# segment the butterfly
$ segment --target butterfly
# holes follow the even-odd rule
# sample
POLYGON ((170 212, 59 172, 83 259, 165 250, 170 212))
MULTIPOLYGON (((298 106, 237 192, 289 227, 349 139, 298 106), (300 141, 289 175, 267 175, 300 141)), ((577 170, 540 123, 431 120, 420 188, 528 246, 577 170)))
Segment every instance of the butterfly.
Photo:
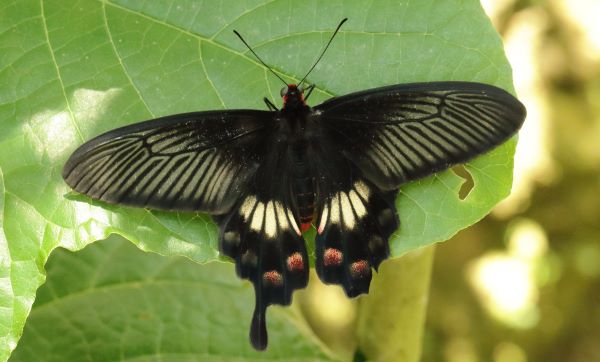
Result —
MULTIPOLYGON (((96 200, 145 208, 210 213, 220 227, 219 246, 221 252, 235 261, 237 274, 253 283, 256 301, 250 331, 251 344, 259 351, 267 347, 266 308, 272 304, 290 305, 293 292, 308 285, 309 255, 302 235, 313 223, 316 229, 314 258, 317 274, 323 282, 341 285, 348 296, 353 297, 368 292, 372 274, 389 255, 388 238, 400 225, 394 202, 400 186, 469 160, 498 146, 516 133, 524 121, 526 109, 514 96, 495 86, 470 82, 436 82, 392 85, 334 97, 312 108, 306 102, 315 86, 302 87, 306 76, 297 84, 288 84, 268 67, 286 85, 281 91, 283 106, 279 109, 265 97, 268 110, 216 110, 172 115, 130 125, 107 132, 81 145, 70 157, 61 174, 71 188, 96 200)), ((345 19, 338 26, 315 64, 320 60, 345 19)), ((266 66, 239 34, 235 32, 257 58, 266 66)))

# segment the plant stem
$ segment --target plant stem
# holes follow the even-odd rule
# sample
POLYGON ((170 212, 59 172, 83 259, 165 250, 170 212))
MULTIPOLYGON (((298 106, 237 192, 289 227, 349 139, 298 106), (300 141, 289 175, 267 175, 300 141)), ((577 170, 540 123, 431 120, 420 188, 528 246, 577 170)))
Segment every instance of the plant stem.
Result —
POLYGON ((368 296, 361 298, 359 302, 357 328, 358 350, 368 361, 416 362, 420 360, 423 334, 434 250, 433 245, 410 252, 401 258, 385 261, 380 267, 379 272, 374 275, 368 296))

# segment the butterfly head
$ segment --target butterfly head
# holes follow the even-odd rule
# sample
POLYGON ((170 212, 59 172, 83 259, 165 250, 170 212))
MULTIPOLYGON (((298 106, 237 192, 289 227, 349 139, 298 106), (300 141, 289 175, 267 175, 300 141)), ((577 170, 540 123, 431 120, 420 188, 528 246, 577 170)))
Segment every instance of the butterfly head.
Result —
MULTIPOLYGON (((349 18, 344 18, 338 25, 319 56, 312 66, 298 84, 288 84, 285 80, 263 61, 237 31, 233 30, 234 33, 257 59, 265 67, 284 84, 286 85, 281 91, 281 95, 283 99, 283 106, 282 111, 292 111, 305 110, 309 109, 305 101, 310 95, 314 88, 314 84, 306 88, 307 92, 305 97, 302 85, 312 71, 316 66, 325 53, 335 36, 339 31, 341 27, 349 18)), ((267 104, 270 109, 277 109, 274 105, 269 102, 267 104)))
POLYGON ((283 100, 284 108, 295 108, 302 105, 305 105, 304 93, 304 89, 301 85, 299 86, 295 84, 289 84, 282 88, 280 92, 283 100))

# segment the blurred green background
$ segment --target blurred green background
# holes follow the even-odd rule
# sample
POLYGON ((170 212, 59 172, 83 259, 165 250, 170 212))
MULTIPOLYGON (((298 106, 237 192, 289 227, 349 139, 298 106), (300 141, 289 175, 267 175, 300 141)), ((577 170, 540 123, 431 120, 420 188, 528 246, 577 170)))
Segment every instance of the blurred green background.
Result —
POLYGON ((512 195, 502 203, 485 219, 436 248, 424 341, 423 361, 473 362, 478 361, 513 362, 536 361, 600 361, 600 21, 600 0, 560 0, 546 1, 488 0, 481 3, 504 39, 507 55, 512 65, 517 93, 528 109, 528 117, 520 135, 515 161, 515 178, 512 195))

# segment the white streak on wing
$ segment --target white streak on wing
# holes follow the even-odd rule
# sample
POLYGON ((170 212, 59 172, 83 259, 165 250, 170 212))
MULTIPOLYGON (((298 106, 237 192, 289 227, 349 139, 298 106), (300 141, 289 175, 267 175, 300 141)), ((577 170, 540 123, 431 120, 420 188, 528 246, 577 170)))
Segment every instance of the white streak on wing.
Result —
POLYGON ((332 197, 331 201, 330 218, 330 223, 333 224, 339 224, 340 222, 340 213, 341 211, 339 205, 339 194, 337 194, 332 197))
POLYGON ((373 140, 373 147, 379 151, 383 155, 382 161, 385 162, 388 168, 388 171, 392 171, 396 173, 404 173, 403 166, 401 165, 402 153, 401 148, 394 146, 384 133, 381 133, 377 139, 373 140))
POLYGON ((207 196, 205 193, 207 188, 210 187, 209 183, 215 171, 215 169, 219 163, 221 158, 220 154, 216 153, 210 163, 208 170, 203 174, 203 178, 199 187, 196 191, 195 196, 201 198, 201 200, 207 201, 207 196))
MULTIPOLYGON (((143 191, 142 195, 147 197, 151 197, 151 191, 156 190, 158 187, 162 179, 161 174, 170 169, 169 162, 168 164, 169 159, 165 157, 155 157, 154 159, 159 161, 160 163, 149 170, 147 174, 144 175, 144 179, 148 179, 149 181, 142 190, 143 191)), ((117 176, 112 176, 111 183, 106 190, 106 193, 114 193, 119 186, 119 182, 113 182, 118 180, 117 176)), ((119 175, 119 173, 115 171, 114 175, 119 175)))
POLYGON ((350 203, 351 203, 358 218, 361 218, 367 214, 366 209, 362 201, 358 195, 355 190, 351 190, 349 194, 350 203))
POLYGON ((328 205, 325 205, 321 214, 321 218, 318 229, 318 233, 321 234, 323 231, 326 225, 327 220, 329 211, 329 209, 328 205))
POLYGON ((247 197, 246 198, 239 211, 241 216, 243 216, 245 221, 249 221, 248 220, 257 201, 255 196, 251 195, 247 197))
POLYGON ((211 203, 215 201, 214 198, 217 194, 218 188, 222 186, 222 182, 221 178, 223 173, 228 167, 229 166, 225 163, 223 164, 218 166, 218 167, 214 172, 214 179, 210 188, 207 189, 207 193, 205 199, 206 201, 211 202, 211 203))
POLYGON ((250 225, 250 229, 260 232, 262 229, 264 216, 265 206, 262 202, 258 202, 254 212, 252 216, 252 220, 250 225))
MULTIPOLYGON (((424 159, 430 162, 435 162, 435 157, 432 152, 432 148, 435 148, 435 146, 424 144, 425 140, 421 137, 417 138, 414 130, 405 127, 403 128, 398 128, 397 130, 400 134, 404 133, 407 135, 403 138, 405 143, 412 147, 407 147, 408 150, 413 149, 419 159, 424 159)), ((399 137, 389 130, 385 130, 390 133, 390 137, 394 137, 400 141, 397 137, 399 137)), ((419 160, 418 165, 422 165, 423 161, 419 160)))
POLYGON ((433 138, 436 142, 425 141, 427 150, 431 153, 431 155, 434 159, 438 159, 438 158, 442 159, 446 157, 447 149, 447 143, 435 135, 431 130, 431 126, 424 124, 416 124, 412 126, 419 129, 422 133, 426 135, 430 138, 433 138), (439 146, 441 143, 441 147, 439 146))
POLYGON ((276 201, 274 202, 275 212, 277 216, 277 220, 278 224, 281 229, 288 229, 289 227, 289 223, 286 215, 284 206, 279 202, 276 201))
POLYGON ((174 198, 180 191, 180 199, 188 199, 190 196, 190 190, 192 189, 189 182, 194 176, 192 173, 195 169, 200 161, 201 157, 201 154, 195 154, 192 158, 188 165, 185 166, 185 171, 181 174, 177 183, 175 187, 173 187, 169 194, 169 197, 174 198))
POLYGON ((267 204, 265 212, 265 233, 267 237, 271 237, 271 238, 275 237, 277 230, 277 221, 275 217, 275 210, 274 203, 275 202, 271 201, 267 203, 267 204))
POLYGON ((224 173, 221 178, 221 181, 219 185, 217 198, 218 202, 221 202, 224 198, 226 193, 229 189, 232 182, 235 171, 234 167, 228 167, 224 173))
POLYGON ((361 181, 357 181, 354 185, 354 188, 359 195, 365 200, 369 200, 368 199, 370 195, 370 191, 368 187, 365 183, 361 181))
POLYGON ((371 156, 371 158, 377 165, 379 169, 383 171, 386 176, 390 175, 389 165, 389 161, 387 161, 385 156, 379 145, 375 142, 373 142, 370 149, 368 151, 371 156))
MULTIPOLYGON (((399 144, 404 146, 400 146, 407 158, 411 160, 413 164, 418 168, 422 167, 423 163, 422 155, 423 151, 423 147, 411 137, 408 135, 413 134, 403 127, 387 127, 384 132, 391 137, 395 138, 399 144)), ((415 166, 411 166, 413 170, 415 166)))
POLYGON ((342 219, 345 226, 349 229, 353 229, 356 223, 355 216, 349 199, 347 193, 341 193, 340 197, 341 205, 341 209, 342 219))
POLYGON ((212 155, 207 151, 203 151, 197 155, 197 162, 190 166, 190 172, 193 172, 187 186, 183 196, 187 199, 191 199, 194 198, 195 192, 201 181, 207 165, 207 160, 211 159, 212 155), (197 165, 200 163, 200 166, 197 165))
POLYGON ((292 226, 298 235, 302 235, 301 234, 300 230, 292 213, 290 209, 288 207, 287 212, 288 218, 292 226))
MULTIPOLYGON (((163 199, 172 199, 174 194, 178 194, 182 187, 182 185, 185 181, 185 175, 189 169, 190 164, 193 160, 193 155, 188 153, 189 154, 181 154, 174 157, 173 162, 174 163, 181 159, 183 159, 182 163, 172 169, 170 173, 160 186, 158 189, 157 193, 161 195, 163 199)), ((131 166, 126 176, 129 181, 135 173, 134 168, 136 166, 131 166)))
POLYGON ((393 152, 398 149, 402 149, 402 144, 398 138, 394 135, 387 129, 384 129, 381 135, 382 137, 380 138, 385 145, 393 152))

